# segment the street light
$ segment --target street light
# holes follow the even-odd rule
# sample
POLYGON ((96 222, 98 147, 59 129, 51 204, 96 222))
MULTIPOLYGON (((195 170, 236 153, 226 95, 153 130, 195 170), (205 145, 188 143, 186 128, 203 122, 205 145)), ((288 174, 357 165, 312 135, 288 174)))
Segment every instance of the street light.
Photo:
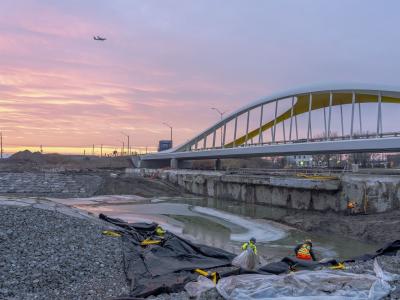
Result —
POLYGON ((124 148, 125 144, 124 146, 124 141, 119 140, 120 143, 122 143, 121 154, 122 157, 124 154, 124 148))
MULTIPOLYGON (((211 109, 215 111, 219 114, 220 114, 220 118, 222 121, 223 117, 223 116, 226 112, 227 111, 221 112, 218 108, 212 107, 211 109)), ((220 130, 221 132, 221 147, 223 147, 223 137, 222 126, 220 130)))
POLYGON ((171 147, 172 149, 173 143, 173 139, 172 141, 173 137, 172 138, 173 134, 173 127, 167 123, 165 122, 161 123, 163 124, 170 128, 170 133, 171 147))
POLYGON ((127 152, 129 156, 130 154, 130 136, 127 134, 123 132, 120 133, 127 137, 127 142, 128 140, 127 147, 127 152))

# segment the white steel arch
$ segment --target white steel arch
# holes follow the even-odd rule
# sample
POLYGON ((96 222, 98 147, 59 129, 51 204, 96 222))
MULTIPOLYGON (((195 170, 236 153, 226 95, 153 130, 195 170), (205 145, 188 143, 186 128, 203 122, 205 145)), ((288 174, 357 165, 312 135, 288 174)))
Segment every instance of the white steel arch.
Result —
POLYGON ((376 151, 395 151, 400 150, 399 138, 397 132, 384 133, 382 127, 382 111, 381 106, 385 103, 400 104, 400 88, 367 84, 331 84, 329 85, 320 85, 297 88, 273 94, 251 103, 231 113, 224 118, 181 145, 169 150, 154 154, 143 156, 144 160, 175 158, 204 158, 235 157, 243 155, 252 156, 274 155, 295 153, 299 151, 305 153, 337 152, 376 151), (378 108, 376 114, 377 120, 375 133, 362 136, 361 107, 363 103, 376 103, 378 108), (324 117, 325 134, 324 138, 315 139, 312 135, 312 112, 319 109, 323 109, 324 117), (342 135, 339 139, 331 137, 332 107, 340 107, 341 113, 342 135), (307 139, 299 139, 297 132, 297 118, 300 114, 308 117, 307 139), (342 105, 351 105, 350 134, 345 137, 343 127, 342 105), (275 107, 274 118, 268 121, 263 121, 264 106, 272 103, 275 107), (249 113, 255 109, 260 109, 260 115, 255 117, 259 125, 257 129, 249 130, 249 120, 254 117, 249 113), (239 116, 247 121, 244 134, 238 136, 237 125, 239 116), (278 114, 278 104, 285 99, 291 99, 291 107, 278 114), (276 140, 276 127, 282 123, 284 144, 276 140), (227 125, 230 121, 234 123, 233 139, 227 140, 227 125), (355 135, 355 121, 356 107, 358 107, 360 133, 355 135), (271 131, 272 140, 268 143, 263 142, 263 133, 266 129, 271 131), (221 146, 216 146, 217 130, 221 131, 221 146), (290 121, 288 139, 286 139, 285 121, 290 121), (212 141, 212 146, 207 148, 207 141, 212 141), (295 127, 296 134, 292 133, 295 127))

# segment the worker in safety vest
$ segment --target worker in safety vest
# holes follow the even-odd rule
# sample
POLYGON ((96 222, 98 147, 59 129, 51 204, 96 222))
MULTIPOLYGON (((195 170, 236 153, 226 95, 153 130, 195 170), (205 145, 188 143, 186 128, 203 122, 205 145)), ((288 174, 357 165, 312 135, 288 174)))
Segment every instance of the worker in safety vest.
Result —
POLYGON ((357 203, 352 201, 348 201, 347 206, 347 210, 349 215, 353 215, 356 214, 356 209, 357 203))
POLYGON ((312 244, 311 240, 305 240, 304 243, 297 246, 296 245, 295 252, 297 259, 310 260, 316 261, 316 258, 313 252, 312 248, 312 244))
POLYGON ((164 237, 164 236, 166 232, 160 225, 157 225, 156 229, 155 230, 156 235, 160 237, 164 237))
POLYGON ((255 243, 256 245, 256 240, 253 236, 249 241, 250 242, 245 242, 242 246, 242 250, 244 250, 244 251, 248 249, 249 248, 253 250, 254 254, 258 255, 257 254, 257 249, 255 243))

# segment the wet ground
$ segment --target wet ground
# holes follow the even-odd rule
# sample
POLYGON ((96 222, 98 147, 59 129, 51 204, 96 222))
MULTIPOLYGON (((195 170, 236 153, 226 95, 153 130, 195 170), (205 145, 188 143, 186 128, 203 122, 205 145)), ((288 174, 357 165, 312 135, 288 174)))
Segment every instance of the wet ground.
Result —
POLYGON ((273 221, 277 220, 289 213, 284 209, 270 208, 265 206, 235 203, 236 202, 194 197, 168 197, 147 199, 136 196, 100 196, 92 198, 53 200, 74 206, 95 214, 103 213, 109 216, 117 217, 129 222, 137 222, 142 221, 159 223, 168 230, 185 237, 196 242, 214 246, 236 253, 240 253, 240 245, 251 237, 256 237, 259 253, 268 259, 278 259, 288 255, 292 255, 294 246, 306 238, 313 239, 314 249, 318 258, 331 257, 347 258, 374 251, 381 245, 371 244, 333 235, 326 236, 306 233, 273 221))

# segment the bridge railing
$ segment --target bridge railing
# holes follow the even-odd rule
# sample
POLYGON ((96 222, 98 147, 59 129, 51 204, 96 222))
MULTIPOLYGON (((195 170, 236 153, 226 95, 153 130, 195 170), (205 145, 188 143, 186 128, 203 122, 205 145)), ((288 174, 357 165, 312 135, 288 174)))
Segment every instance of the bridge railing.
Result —
MULTIPOLYGON (((357 87, 353 88, 346 86, 336 86, 299 89, 272 95, 254 102, 233 112, 196 136, 174 149, 174 152, 199 151, 210 149, 235 148, 243 146, 265 145, 287 143, 302 143, 305 139, 309 142, 318 141, 313 136, 320 135, 322 130, 328 140, 337 140, 336 134, 333 130, 340 132, 341 136, 339 139, 358 139, 356 130, 359 124, 359 132, 374 131, 369 137, 384 137, 383 128, 383 119, 390 112, 390 108, 383 113, 382 105, 400 104, 400 92, 395 89, 382 91, 374 86, 357 87), (369 113, 362 109, 365 105, 371 108, 366 110, 374 113, 369 113), (363 123, 362 119, 368 117, 368 121, 363 123)), ((369 138, 368 135, 361 138, 369 138)))
MULTIPOLYGON (((345 140, 368 139, 373 139, 377 138, 376 133, 366 134, 361 134, 351 136, 349 135, 332 137, 332 136, 328 139, 324 137, 319 138, 303 139, 293 140, 289 141, 285 140, 280 140, 273 142, 253 143, 249 143, 240 145, 233 147, 223 147, 219 146, 215 147, 211 147, 195 149, 188 150, 188 151, 195 152, 203 151, 220 149, 239 148, 243 148, 260 146, 286 144, 312 143, 315 142, 336 141, 345 140)), ((378 138, 400 137, 400 132, 387 132, 379 134, 378 138)))

